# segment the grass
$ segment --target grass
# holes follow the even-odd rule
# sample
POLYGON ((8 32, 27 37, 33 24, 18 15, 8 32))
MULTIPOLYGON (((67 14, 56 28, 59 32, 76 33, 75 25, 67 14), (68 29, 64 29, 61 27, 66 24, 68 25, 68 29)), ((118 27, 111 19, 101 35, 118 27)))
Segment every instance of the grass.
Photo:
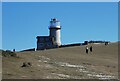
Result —
POLYGON ((88 54, 85 53, 85 47, 87 46, 78 46, 62 48, 46 50, 38 51, 32 51, 18 52, 14 52, 16 53, 10 51, 4 51, 4 56, 2 60, 3 62, 3 78, 6 79, 25 79, 23 78, 30 79, 59 79, 63 78, 68 79, 68 78, 77 79, 91 79, 98 78, 97 76, 96 78, 95 74, 98 76, 100 73, 112 76, 115 76, 116 79, 118 75, 117 73, 118 71, 118 43, 110 43, 110 44, 106 46, 103 44, 94 44, 88 45, 88 47, 93 46, 93 52, 88 54), (24 63, 22 62, 28 62, 32 63, 32 67, 27 67, 23 68, 20 66, 24 63), (67 63, 71 65, 80 65, 84 67, 70 67, 66 65, 64 66, 59 65, 62 63, 67 63), (13 56, 17 57, 16 56, 17 53, 17 55, 20 58, 14 58, 13 56), (93 75, 95 76, 87 76, 89 75, 93 75), (70 76, 71 77, 66 77, 68 76, 70 76), (63 77, 64 75, 65 77, 63 77), (89 72, 86 72, 87 71, 89 72))

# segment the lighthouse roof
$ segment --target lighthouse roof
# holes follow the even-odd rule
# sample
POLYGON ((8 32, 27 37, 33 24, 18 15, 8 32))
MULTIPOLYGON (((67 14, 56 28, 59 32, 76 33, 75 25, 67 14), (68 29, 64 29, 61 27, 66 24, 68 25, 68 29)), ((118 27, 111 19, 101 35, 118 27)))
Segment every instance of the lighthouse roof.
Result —
POLYGON ((51 17, 51 22, 58 22, 60 21, 55 18, 52 19, 51 17))

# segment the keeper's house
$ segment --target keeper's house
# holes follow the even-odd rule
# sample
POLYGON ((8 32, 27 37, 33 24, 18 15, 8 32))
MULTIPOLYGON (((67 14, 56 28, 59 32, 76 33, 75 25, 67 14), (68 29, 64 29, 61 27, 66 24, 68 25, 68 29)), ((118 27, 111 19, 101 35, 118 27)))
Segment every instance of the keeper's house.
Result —
POLYGON ((60 25, 60 21, 59 21, 55 18, 53 19, 51 19, 49 29, 49 36, 39 36, 35 37, 37 38, 37 50, 41 50, 53 48, 57 48, 57 47, 61 46, 60 35, 61 26, 60 25))

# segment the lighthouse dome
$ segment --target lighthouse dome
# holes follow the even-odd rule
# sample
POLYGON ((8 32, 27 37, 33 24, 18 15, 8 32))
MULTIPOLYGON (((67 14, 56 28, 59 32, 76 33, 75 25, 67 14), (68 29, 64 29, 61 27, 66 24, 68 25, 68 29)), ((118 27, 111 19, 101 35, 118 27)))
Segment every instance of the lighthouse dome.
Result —
POLYGON ((49 28, 60 28, 60 21, 55 18, 53 19, 51 19, 49 28))

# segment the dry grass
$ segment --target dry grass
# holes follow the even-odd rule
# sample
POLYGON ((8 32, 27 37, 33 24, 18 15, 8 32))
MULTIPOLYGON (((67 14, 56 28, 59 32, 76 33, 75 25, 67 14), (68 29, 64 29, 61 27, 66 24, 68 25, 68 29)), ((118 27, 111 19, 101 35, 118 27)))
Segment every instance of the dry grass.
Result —
POLYGON ((92 44, 87 46, 93 46, 93 52, 88 54, 85 53, 85 46, 78 46, 70 47, 55 49, 46 50, 42 51, 28 52, 19 52, 17 53, 18 57, 3 57, 3 78, 6 79, 25 79, 23 78, 32 79, 72 79, 100 79, 111 78, 115 79, 118 78, 118 44, 116 43, 111 43, 107 46, 106 46, 103 44, 92 44), (32 63, 32 67, 21 67, 23 62, 30 62, 32 63))

